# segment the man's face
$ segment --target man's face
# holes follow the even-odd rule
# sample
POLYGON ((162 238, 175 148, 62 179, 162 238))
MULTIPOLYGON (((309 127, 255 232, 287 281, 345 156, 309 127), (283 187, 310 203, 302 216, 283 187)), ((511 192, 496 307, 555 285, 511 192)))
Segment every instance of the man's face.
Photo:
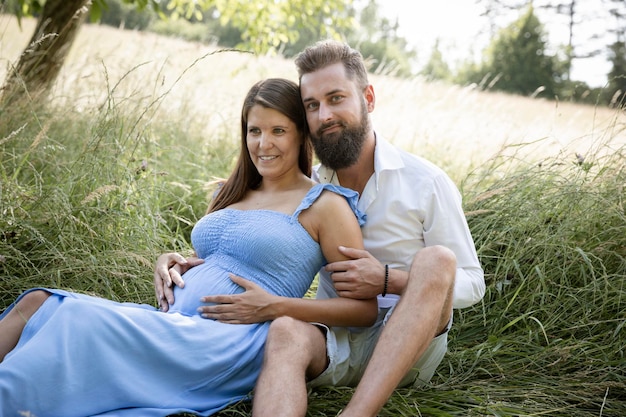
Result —
POLYGON ((305 74, 301 77, 301 93, 307 116, 312 141, 316 154, 323 165, 335 170, 349 167, 356 163, 361 152, 366 136, 370 129, 367 104, 364 92, 359 90, 354 81, 349 80, 346 76, 345 69, 342 63, 337 63, 311 73, 305 74))

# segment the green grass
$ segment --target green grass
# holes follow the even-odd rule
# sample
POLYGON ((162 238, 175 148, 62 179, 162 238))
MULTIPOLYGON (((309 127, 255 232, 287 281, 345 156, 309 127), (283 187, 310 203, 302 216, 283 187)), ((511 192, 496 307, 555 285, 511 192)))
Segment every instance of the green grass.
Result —
POLYGON ((161 123, 143 114, 120 115, 122 104, 113 108, 80 114, 57 109, 3 110, 0 134, 2 164, 0 170, 0 256, 0 301, 4 308, 23 289, 33 285, 54 286, 92 292, 115 299, 151 301, 153 293, 149 272, 157 255, 164 250, 189 250, 188 238, 191 227, 206 209, 208 192, 207 185, 212 176, 225 176, 233 155, 226 138, 205 145, 182 126, 173 126, 165 121, 161 123))
MULTIPOLYGON (((468 173, 453 172, 463 192, 468 221, 486 274, 487 292, 482 304, 455 312, 455 324, 450 335, 449 352, 428 388, 398 390, 379 415, 385 416, 626 416, 626 332, 626 216, 624 187, 626 183, 626 147, 611 144, 611 132, 580 164, 570 153, 528 162, 510 147, 468 173)), ((190 251, 189 234, 192 226, 207 208, 211 179, 227 175, 238 147, 238 130, 222 124, 208 134, 181 114, 159 112, 160 95, 118 96, 113 83, 99 106, 80 111, 57 105, 0 110, 0 309, 4 309, 21 291, 36 286, 67 288, 118 300, 153 303, 152 267, 157 255, 165 251, 190 251)), ((353 392, 350 388, 333 388, 311 392, 308 416, 336 416, 353 392)), ((225 417, 249 415, 250 404, 234 405, 218 415, 225 417)), ((623 127, 617 118, 609 128, 619 132, 623 127)))

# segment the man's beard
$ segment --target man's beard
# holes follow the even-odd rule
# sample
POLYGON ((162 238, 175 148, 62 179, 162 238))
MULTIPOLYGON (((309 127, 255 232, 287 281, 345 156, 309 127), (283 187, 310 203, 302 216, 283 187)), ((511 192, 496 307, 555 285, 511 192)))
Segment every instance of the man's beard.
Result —
POLYGON ((312 143, 316 154, 322 164, 327 167, 336 170, 346 168, 353 165, 357 162, 364 144, 367 133, 369 129, 369 120, 365 102, 363 100, 361 110, 361 122, 355 126, 351 127, 344 122, 334 122, 322 125, 315 133, 311 135, 312 143), (323 130, 336 124, 340 125, 343 129, 339 131, 327 134, 323 134, 323 130))

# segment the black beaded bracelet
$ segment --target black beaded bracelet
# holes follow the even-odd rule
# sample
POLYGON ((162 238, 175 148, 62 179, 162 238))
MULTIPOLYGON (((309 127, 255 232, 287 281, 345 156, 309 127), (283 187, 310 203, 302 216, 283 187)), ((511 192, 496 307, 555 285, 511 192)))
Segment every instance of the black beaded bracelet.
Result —
POLYGON ((389 268, 388 264, 385 264, 385 268, 384 285, 382 295, 382 297, 385 297, 387 294, 388 285, 389 275, 389 268))

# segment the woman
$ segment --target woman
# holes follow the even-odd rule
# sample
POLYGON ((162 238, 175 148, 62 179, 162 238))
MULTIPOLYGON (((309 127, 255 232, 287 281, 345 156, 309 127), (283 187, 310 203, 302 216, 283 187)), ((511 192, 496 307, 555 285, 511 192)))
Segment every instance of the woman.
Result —
MULTIPOLYGON (((287 80, 269 79, 258 83, 249 91, 242 108, 242 145, 237 166, 214 200, 208 214, 194 226, 191 237, 196 254, 205 261, 185 274, 186 287, 176 289, 176 304, 165 314, 150 306, 116 302, 61 290, 35 289, 24 294, 0 316, 0 389, 0 415, 71 416, 160 416, 187 411, 207 416, 247 396, 254 386, 261 364, 268 323, 249 325, 226 324, 200 317, 197 312, 203 295, 243 292, 229 277, 230 273, 246 277, 270 293, 293 297, 303 297, 317 271, 324 263, 344 259, 337 249, 339 245, 363 247, 356 212, 356 193, 339 187, 315 184, 310 178, 312 153, 297 84, 287 80)), ((376 300, 343 300, 350 308, 352 325, 370 325, 377 315, 376 300)))

